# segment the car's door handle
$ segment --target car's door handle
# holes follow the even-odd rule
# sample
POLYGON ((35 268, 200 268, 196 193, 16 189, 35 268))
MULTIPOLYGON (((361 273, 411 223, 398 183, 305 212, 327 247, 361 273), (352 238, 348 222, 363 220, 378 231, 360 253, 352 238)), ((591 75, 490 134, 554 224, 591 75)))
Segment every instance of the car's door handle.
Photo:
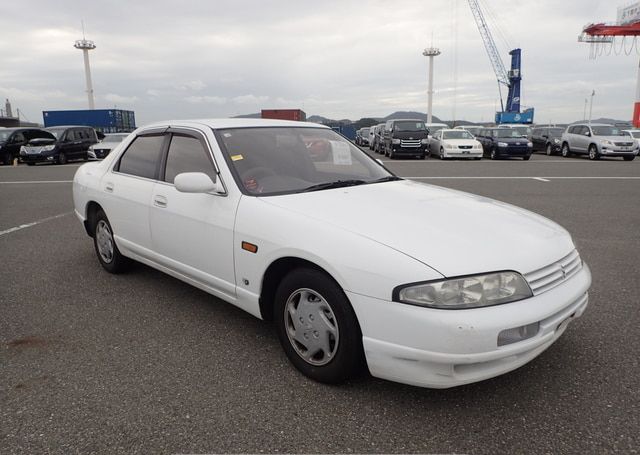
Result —
POLYGON ((105 188, 104 188, 106 192, 108 192, 112 193, 114 189, 114 184, 110 182, 109 182, 105 184, 105 188))
POLYGON ((154 197, 154 205, 158 207, 163 208, 167 207, 167 198, 163 196, 157 195, 155 196, 154 197))

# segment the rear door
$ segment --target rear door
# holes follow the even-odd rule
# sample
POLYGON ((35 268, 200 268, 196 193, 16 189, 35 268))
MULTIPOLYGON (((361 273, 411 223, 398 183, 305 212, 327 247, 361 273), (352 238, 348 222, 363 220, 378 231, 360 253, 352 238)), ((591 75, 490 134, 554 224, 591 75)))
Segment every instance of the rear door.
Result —
POLYGON ((150 215, 150 225, 153 247, 157 261, 181 274, 206 285, 227 296, 235 297, 235 279, 233 251, 234 219, 240 195, 199 193, 184 193, 177 190, 174 185, 174 180, 177 175, 184 172, 202 172, 214 179, 220 179, 213 158, 210 145, 205 135, 197 130, 172 128, 165 163, 158 182, 154 185, 150 215))

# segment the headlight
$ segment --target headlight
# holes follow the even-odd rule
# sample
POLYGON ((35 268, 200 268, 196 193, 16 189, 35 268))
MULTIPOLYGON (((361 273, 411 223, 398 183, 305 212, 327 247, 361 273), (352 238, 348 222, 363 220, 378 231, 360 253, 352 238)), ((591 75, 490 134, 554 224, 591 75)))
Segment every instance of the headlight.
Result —
POLYGON ((607 140, 601 140, 601 144, 609 146, 611 146, 614 144, 611 141, 607 140))
POLYGON ((424 144, 428 144, 429 141, 428 138, 424 138, 421 140, 421 144, 426 145, 424 144))
POLYGON ((507 147, 508 145, 507 143, 503 142, 498 142, 498 147, 507 147))
POLYGON ((528 142, 527 145, 528 147, 532 147, 533 146, 532 142, 528 142))
POLYGON ((396 144, 396 145, 401 143, 401 140, 399 139, 392 139, 392 144, 396 144))
POLYGON ((432 308, 447 309, 464 309, 490 306, 512 302, 528 298, 534 296, 527 282, 519 273, 511 271, 505 271, 482 275, 461 277, 438 281, 409 284, 395 288, 393 294, 393 301, 432 308))
POLYGON ((444 148, 449 149, 453 149, 454 147, 453 145, 448 143, 444 143, 444 148))
POLYGON ((559 144, 560 142, 560 140, 556 138, 553 139, 555 140, 553 140, 555 144, 559 144))
POLYGON ((478 149, 480 149, 482 147, 480 143, 477 143, 473 145, 473 148, 478 149))
POLYGON ((26 150, 25 146, 21 146, 19 150, 19 153, 23 155, 26 154, 26 150))
POLYGON ((54 150, 55 146, 54 144, 50 145, 49 145, 42 147, 41 151, 43 151, 45 152, 54 150))

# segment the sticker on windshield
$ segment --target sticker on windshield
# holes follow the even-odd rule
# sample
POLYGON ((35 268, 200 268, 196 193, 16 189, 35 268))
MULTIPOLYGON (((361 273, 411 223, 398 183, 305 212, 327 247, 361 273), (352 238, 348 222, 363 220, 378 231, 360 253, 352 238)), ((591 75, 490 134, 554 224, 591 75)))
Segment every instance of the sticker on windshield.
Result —
POLYGON ((239 154, 235 155, 232 155, 231 157, 232 161, 236 161, 243 160, 243 155, 239 154))
POLYGON ((348 144, 341 141, 329 141, 331 145, 332 154, 333 158, 333 164, 338 165, 352 165, 351 153, 348 144))

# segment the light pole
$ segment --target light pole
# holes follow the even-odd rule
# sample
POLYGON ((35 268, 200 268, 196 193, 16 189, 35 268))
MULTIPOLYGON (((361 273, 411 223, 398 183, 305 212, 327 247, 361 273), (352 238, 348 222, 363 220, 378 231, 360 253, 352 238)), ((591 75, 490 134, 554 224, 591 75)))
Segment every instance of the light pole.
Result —
POLYGON ((427 122, 428 124, 432 123, 432 112, 433 90, 433 58, 441 54, 440 49, 432 47, 430 48, 426 48, 423 52, 423 56, 429 57, 428 82, 428 103, 427 122))
POLYGON ((83 51, 84 62, 86 83, 88 100, 89 108, 91 110, 95 109, 95 105, 94 100, 92 83, 91 76, 89 61, 88 51, 97 48, 93 41, 88 40, 84 39, 75 41, 74 47, 83 51))
POLYGON ((584 100, 584 107, 583 116, 583 120, 586 120, 586 112, 587 108, 588 100, 586 97, 584 100))
POLYGON ((593 90, 591 95, 591 99, 589 113, 589 117, 588 122, 590 126, 591 123, 592 115, 593 99, 595 95, 595 90, 593 90))

